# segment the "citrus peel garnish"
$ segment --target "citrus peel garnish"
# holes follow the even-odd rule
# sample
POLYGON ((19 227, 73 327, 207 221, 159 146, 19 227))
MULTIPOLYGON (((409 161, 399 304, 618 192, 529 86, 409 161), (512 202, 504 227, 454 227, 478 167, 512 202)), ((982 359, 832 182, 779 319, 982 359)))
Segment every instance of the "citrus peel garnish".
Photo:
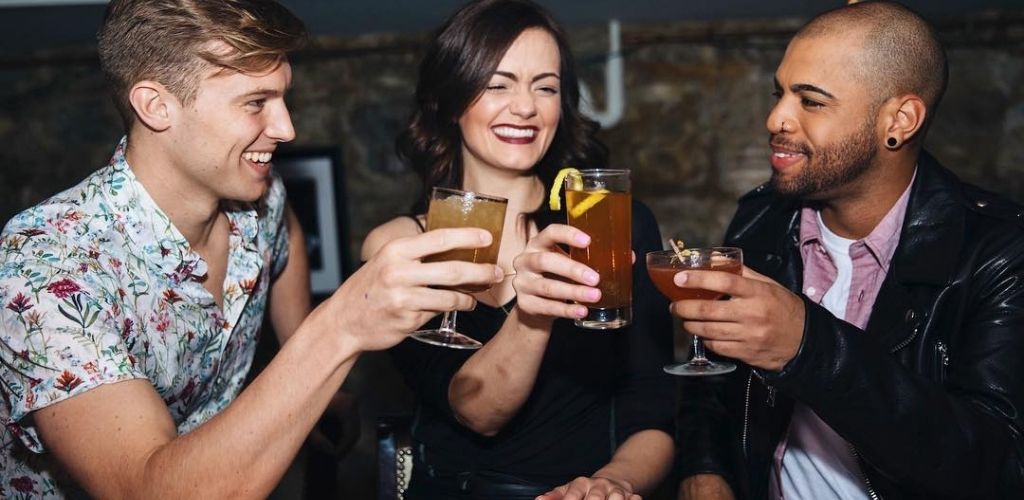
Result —
POLYGON ((608 195, 611 192, 607 190, 597 190, 599 191, 587 192, 587 197, 571 208, 569 215, 573 218, 581 217, 585 213, 608 195))
POLYGON ((565 178, 570 174, 580 175, 580 173, 578 169, 571 167, 567 167, 560 170, 556 176, 551 187, 549 197, 549 208, 553 211, 557 211, 561 210, 561 201, 560 194, 563 188, 565 178))

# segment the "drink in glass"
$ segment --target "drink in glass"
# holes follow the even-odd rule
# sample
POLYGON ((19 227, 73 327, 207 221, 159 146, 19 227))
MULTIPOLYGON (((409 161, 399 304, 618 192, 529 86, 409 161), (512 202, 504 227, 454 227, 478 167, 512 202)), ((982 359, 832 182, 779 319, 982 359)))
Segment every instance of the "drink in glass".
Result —
MULTIPOLYGON (((673 281, 675 274, 685 270, 710 270, 741 274, 742 270, 742 252, 739 248, 725 247, 712 247, 650 252, 646 255, 648 272, 656 288, 673 302, 681 300, 716 300, 722 298, 722 294, 707 290, 676 286, 673 281)), ((664 366, 665 371, 671 374, 689 376, 711 375, 727 373, 736 369, 735 364, 727 362, 711 361, 706 357, 703 343, 699 337, 693 336, 693 351, 691 359, 685 363, 664 366)))
POLYGON ((624 327, 631 322, 632 308, 631 201, 629 170, 596 169, 570 173, 565 180, 566 209, 568 224, 588 234, 592 238, 588 248, 570 248, 570 258, 594 269, 600 276, 599 288, 602 294, 599 302, 586 304, 588 308, 587 316, 574 322, 577 326, 593 329, 611 329, 624 327))
MULTIPOLYGON (((478 263, 496 264, 504 225, 507 199, 447 188, 433 188, 427 216, 427 230, 464 227, 477 227, 489 231, 492 236, 492 243, 487 247, 472 249, 455 249, 425 257, 423 262, 436 262, 456 260, 478 263)), ((448 311, 443 316, 441 326, 437 329, 416 331, 411 336, 415 339, 434 345, 462 349, 477 349, 483 345, 479 342, 456 331, 456 311, 448 311)), ((465 285, 456 288, 460 291, 468 293, 480 292, 488 289, 491 285, 465 285)))
MULTIPOLYGON (((436 262, 456 260, 478 263, 496 263, 503 230, 507 201, 506 199, 472 193, 458 194, 463 192, 442 188, 435 188, 435 193, 441 193, 432 198, 429 205, 427 217, 427 230, 444 228, 475 227, 484 229, 491 233, 493 241, 488 247, 472 249, 455 249, 425 257, 423 262, 436 262)), ((467 285, 458 287, 460 291, 471 293, 481 292, 488 289, 490 285, 467 285)))

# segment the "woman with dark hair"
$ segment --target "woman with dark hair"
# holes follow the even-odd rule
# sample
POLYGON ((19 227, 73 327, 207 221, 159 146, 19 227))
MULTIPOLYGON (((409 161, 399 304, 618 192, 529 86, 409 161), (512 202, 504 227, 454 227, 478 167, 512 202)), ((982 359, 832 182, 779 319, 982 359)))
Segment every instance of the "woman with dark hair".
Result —
MULTIPOLYGON (((459 331, 485 343, 478 351, 447 349, 407 340, 392 351, 395 362, 419 400, 414 428, 414 467, 408 498, 550 498, 631 498, 654 489, 671 465, 675 384, 660 368, 672 359, 672 330, 666 302, 652 287, 641 259, 634 266, 634 323, 629 327, 606 333, 576 328, 571 320, 587 314, 582 304, 599 300, 598 276, 592 269, 571 260, 559 246, 587 247, 590 236, 566 225, 564 212, 551 212, 544 203, 548 187, 561 167, 605 167, 607 151, 594 135, 599 126, 579 113, 579 88, 568 43, 560 27, 545 10, 528 0, 483 0, 464 6, 443 25, 429 46, 420 69, 415 112, 398 142, 399 151, 423 179, 423 194, 414 204, 412 216, 400 217, 376 228, 365 240, 362 257, 367 260, 389 241, 421 232, 431 187, 447 187, 506 197, 509 201, 498 261, 512 278, 476 295, 478 308, 459 317, 459 331)), ((661 248, 657 225, 648 208, 633 202, 633 247, 637 255, 661 248)))

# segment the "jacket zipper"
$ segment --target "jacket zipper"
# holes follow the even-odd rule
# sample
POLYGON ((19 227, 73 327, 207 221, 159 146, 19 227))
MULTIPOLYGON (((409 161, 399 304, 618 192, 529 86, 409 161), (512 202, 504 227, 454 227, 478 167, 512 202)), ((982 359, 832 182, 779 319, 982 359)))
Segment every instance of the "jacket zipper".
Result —
POLYGON ((871 482, 863 466, 865 463, 862 459, 857 451, 851 443, 846 443, 849 449, 857 461, 861 478, 867 488, 867 493, 872 500, 882 500, 882 497, 874 490, 871 482))
POLYGON ((914 328, 910 337, 906 339, 890 350, 890 353, 894 353, 900 350, 906 346, 914 340, 918 334, 920 329, 920 323, 914 327, 914 328))
POLYGON ((935 346, 937 367, 936 374, 938 378, 939 382, 944 382, 946 377, 946 372, 949 365, 949 360, 948 347, 942 341, 938 341, 935 346))
POLYGON ((742 433, 742 444, 744 457, 748 459, 748 431, 749 423, 750 401, 751 390, 754 374, 752 370, 749 376, 747 384, 744 411, 744 421, 742 433))
MULTIPOLYGON (((756 372, 751 370, 748 380, 746 391, 744 410, 744 420, 742 432, 742 444, 744 456, 746 456, 748 450, 747 443, 749 424, 750 405, 752 384, 753 379, 756 372)), ((765 383, 768 394, 766 398, 766 404, 770 407, 775 407, 775 397, 776 389, 772 386, 765 383)), ((761 383, 764 383, 763 378, 761 383)))

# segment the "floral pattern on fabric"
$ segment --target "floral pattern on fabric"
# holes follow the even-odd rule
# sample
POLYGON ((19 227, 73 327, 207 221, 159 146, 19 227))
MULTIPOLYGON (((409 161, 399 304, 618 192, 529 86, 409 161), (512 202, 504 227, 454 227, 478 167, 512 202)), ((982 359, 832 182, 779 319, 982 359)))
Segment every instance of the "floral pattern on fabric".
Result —
POLYGON ((287 233, 284 223, 284 188, 275 176, 266 195, 256 203, 223 206, 230 223, 230 242, 222 310, 203 284, 208 268, 135 177, 123 156, 126 142, 123 138, 110 163, 75 186, 12 218, 0 236, 0 410, 2 453, 0 457, 0 498, 62 498, 79 494, 57 470, 26 414, 105 384, 140 378, 149 380, 166 404, 180 434, 186 433, 214 416, 238 396, 250 367, 266 304, 269 282, 287 262, 287 233))

